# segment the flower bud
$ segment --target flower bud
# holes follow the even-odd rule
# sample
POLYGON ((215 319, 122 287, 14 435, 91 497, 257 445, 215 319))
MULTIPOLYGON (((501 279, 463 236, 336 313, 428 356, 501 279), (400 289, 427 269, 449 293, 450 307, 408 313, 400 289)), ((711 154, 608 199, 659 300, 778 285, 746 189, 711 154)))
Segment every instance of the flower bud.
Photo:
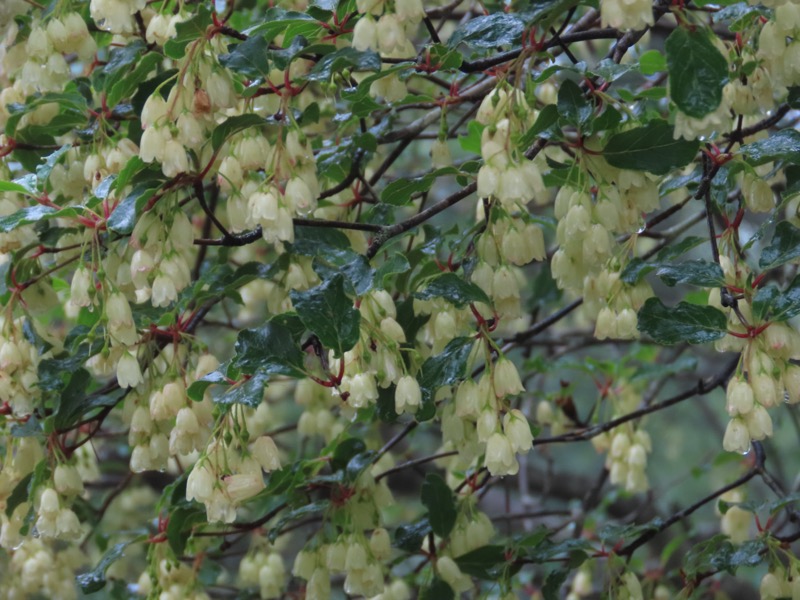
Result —
POLYGON ((747 425, 741 418, 733 418, 729 422, 724 435, 723 442, 723 448, 729 452, 747 453, 750 449, 751 445, 750 440, 750 436, 747 425))
POLYGON ((499 398, 516 395, 525 391, 521 381, 516 367, 513 362, 505 358, 500 358, 494 366, 493 376, 493 380, 496 396, 499 398))
POLYGON ((525 416, 518 409, 514 409, 504 415, 503 426, 503 430, 515 452, 528 452, 532 447, 533 436, 531 432, 530 426, 525 416))
POLYGON ((404 412, 415 413, 421 402, 421 392, 420 387, 416 379, 409 375, 402 376, 397 384, 395 394, 395 409, 398 415, 404 412))

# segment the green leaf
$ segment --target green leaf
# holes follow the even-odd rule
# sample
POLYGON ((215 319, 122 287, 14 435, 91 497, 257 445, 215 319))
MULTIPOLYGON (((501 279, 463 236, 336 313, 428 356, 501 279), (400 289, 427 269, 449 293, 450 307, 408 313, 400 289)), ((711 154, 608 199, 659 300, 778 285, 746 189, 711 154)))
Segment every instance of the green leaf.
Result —
POLYGON ((719 534, 694 546, 687 552, 684 563, 684 569, 688 577, 693 577, 698 573, 725 571, 733 575, 739 567, 751 567, 759 565, 769 556, 765 551, 765 544, 763 539, 749 540, 738 546, 731 543, 727 536, 719 534))
POLYGON ((268 80, 271 68, 268 59, 269 43, 263 35, 252 35, 249 39, 232 47, 230 53, 219 57, 220 63, 227 68, 248 78, 268 80))
POLYGON ((785 321, 800 314, 800 275, 795 277, 783 293, 776 286, 770 285, 759 289, 752 301, 753 316, 758 320, 764 322, 768 321, 773 322, 785 321))
POLYGON ((412 179, 400 178, 388 184, 383 190, 380 195, 381 202, 397 206, 403 206, 410 202, 413 195, 428 191, 431 187, 435 179, 434 175, 430 174, 419 178, 412 179))
POLYGON ((612 166, 624 169, 641 170, 663 175, 676 168, 684 166, 693 160, 699 147, 699 140, 673 139, 673 127, 663 120, 655 120, 642 127, 636 128, 611 136, 603 151, 603 155, 612 166))
POLYGON ((467 135, 458 137, 459 144, 464 151, 474 154, 481 155, 481 144, 482 132, 485 126, 472 119, 467 126, 467 135))
POLYGON ((182 556, 194 525, 208 522, 205 509, 202 505, 196 503, 192 503, 179 506, 170 512, 166 530, 167 541, 170 547, 176 556, 182 556))
POLYGON ((470 20, 464 25, 458 27, 448 40, 447 45, 451 48, 455 48, 462 43, 477 48, 495 49, 500 46, 519 45, 526 24, 517 14, 498 12, 490 15, 478 17, 470 20))
POLYGON ((203 400, 203 397, 208 387, 217 384, 229 384, 223 370, 219 369, 208 374, 190 384, 190 385, 187 389, 187 395, 189 399, 198 402, 203 400))
POLYGON ((148 536, 140 536, 132 540, 115 544, 100 560, 94 569, 86 573, 82 574, 76 576, 76 580, 84 594, 90 594, 99 591, 104 587, 106 582, 105 574, 108 568, 116 561, 124 556, 126 548, 132 544, 146 540, 148 536))
POLYGON ((356 72, 371 71, 381 71, 381 60, 379 55, 371 50, 359 51, 352 47, 347 47, 332 52, 322 57, 305 77, 310 81, 329 81, 334 73, 339 73, 346 69, 356 72))
POLYGON ((300 376, 303 371, 303 364, 304 354, 298 346, 290 330, 282 324, 275 322, 269 322, 262 327, 240 331, 235 346, 235 356, 233 364, 244 373, 251 374, 260 371, 295 376, 300 376))
POLYGON ((29 187, 21 184, 17 182, 0 181, 0 192, 18 192, 27 195, 32 196, 36 195, 35 189, 29 187))
POLYGON ((375 270, 375 286, 381 289, 385 289, 386 285, 386 279, 393 275, 400 274, 407 272, 411 267, 409 262, 405 255, 400 253, 394 253, 375 270))
POLYGON ((324 499, 305 504, 282 515, 281 517, 270 530, 268 536, 269 542, 274 542, 280 534, 283 528, 292 521, 296 521, 308 515, 326 510, 330 506, 331 500, 324 499))
POLYGON ((669 84, 670 96, 680 110, 691 117, 700 118, 717 109, 721 103, 723 87, 728 82, 728 62, 713 43, 707 29, 697 28, 691 31, 687 28, 678 26, 666 40, 665 46, 669 76, 669 84))
POLYGON ((57 211, 53 208, 39 204, 21 209, 9 215, 0 218, 0 232, 7 233, 21 226, 37 222, 57 211))
POLYGON ((151 181, 145 181, 135 185, 132 190, 116 207, 109 217, 107 223, 109 229, 116 233, 124 235, 130 234, 133 230, 136 223, 137 216, 141 211, 144 205, 156 192, 158 188, 158 183, 151 181))
POLYGON ((414 553, 418 552, 426 536, 433 532, 428 518, 425 517, 420 520, 412 524, 399 526, 395 532, 395 537, 394 545, 400 549, 410 553, 414 553))
POLYGON ((31 490, 30 487, 34 473, 32 472, 20 480, 9 495, 6 501, 5 513, 7 517, 11 517, 15 509, 21 504, 28 501, 31 490))
POLYGON ((452 491, 441 476, 435 473, 429 473, 426 477, 421 489, 421 502, 428 510, 430 526, 434 533, 441 538, 446 538, 452 530, 456 522, 457 512, 454 495, 452 491))
POLYGON ((800 163, 800 132, 792 128, 785 128, 765 138, 740 147, 748 163, 755 166, 779 160, 797 164, 800 163))
POLYGON ((215 152, 221 147, 228 138, 237 133, 253 127, 259 127, 265 125, 267 121, 258 115, 251 113, 230 117, 217 126, 214 130, 211 137, 212 141, 212 148, 215 152))
POLYGON ((422 393, 422 405, 414 417, 419 421, 429 420, 435 416, 435 406, 433 400, 436 390, 441 387, 454 384, 466 377, 467 360, 474 344, 474 339, 467 337, 460 337, 452 339, 440 354, 429 358, 423 363, 419 373, 418 380, 422 393))
POLYGON ((660 265, 655 274, 671 287, 679 283, 692 285, 702 287, 721 287, 724 283, 724 274, 721 268, 718 264, 700 260, 693 260, 680 263, 660 265))
POLYGON ((639 61, 639 68, 641 73, 648 76, 668 70, 667 62, 663 54, 657 50, 648 50, 641 55, 639 61))
POLYGON ((292 304, 304 325, 318 337, 323 346, 333 350, 336 357, 340 357, 358 342, 360 331, 360 314, 344 291, 344 276, 337 275, 313 289, 303 292, 291 291, 292 304))
POLYGON ((448 583, 437 577, 431 583, 420 589, 418 600, 455 600, 455 593, 448 583))
POLYGON ((186 46, 191 42, 205 36, 208 28, 212 23, 211 13, 205 5, 201 4, 192 17, 176 25, 176 36, 166 42, 164 46, 164 53, 170 58, 178 60, 184 58, 186 54, 186 46))
POLYGON ((562 118, 566 123, 580 128, 590 119, 593 113, 593 108, 582 91, 576 83, 570 80, 566 80, 562 84, 558 92, 557 103, 558 112, 562 118))
POLYGON ((701 344, 713 341, 724 337, 727 332, 727 320, 724 314, 716 308, 709 306, 702 306, 681 302, 676 307, 667 307, 657 298, 648 298, 638 313, 638 329, 658 343, 666 345, 681 343, 701 344))
POLYGON ((163 56, 156 52, 151 52, 142 57, 136 64, 135 68, 130 72, 113 84, 107 94, 106 100, 107 106, 112 108, 116 106, 123 100, 132 96, 138 88, 139 84, 146 80, 149 75, 154 71, 163 60, 163 56))
POLYGON ((66 144, 46 157, 45 161, 37 167, 36 172, 37 185, 39 189, 43 189, 54 167, 58 161, 72 146, 71 144, 66 144))
POLYGON ((796 227, 787 221, 782 221, 777 226, 772 240, 768 246, 763 249, 759 262, 759 267, 764 270, 770 270, 794 260, 800 257, 800 229, 796 227))
POLYGON ((296 11, 288 11, 277 7, 268 9, 259 20, 259 25, 245 32, 252 37, 257 34, 263 34, 268 41, 272 41, 279 33, 284 33, 284 44, 290 44, 294 36, 301 35, 310 39, 313 32, 322 29, 317 20, 312 15, 296 11))
POLYGON ((477 548, 456 558, 455 560, 459 568, 464 574, 486 580, 494 581, 500 578, 507 565, 506 548, 498 545, 485 545, 477 548))
POLYGON ((554 104, 547 104, 539 113, 535 122, 525 134, 520 137, 518 144, 521 148, 526 149, 532 145, 538 137, 552 137, 552 134, 560 131, 556 126, 558 122, 559 112, 559 108, 554 104))
POLYGON ((366 444, 360 438, 350 437, 338 443, 331 458, 331 468, 335 471, 345 469, 352 458, 366 451, 366 444))
POLYGON ((461 309, 470 303, 479 302, 491 305, 491 301, 482 289, 473 283, 465 281, 462 277, 452 272, 448 272, 437 276, 429 281, 423 290, 414 294, 417 299, 428 300, 434 298, 443 298, 461 309))
POLYGON ((569 575, 569 570, 563 569, 558 569, 548 573, 542 590, 543 600, 557 600, 561 597, 559 593, 561 588, 569 575))
POLYGON ((270 376, 268 372, 258 371, 239 384, 231 387, 223 394, 215 399, 215 402, 225 405, 240 404, 253 408, 257 408, 263 401, 264 388, 266 387, 270 376))

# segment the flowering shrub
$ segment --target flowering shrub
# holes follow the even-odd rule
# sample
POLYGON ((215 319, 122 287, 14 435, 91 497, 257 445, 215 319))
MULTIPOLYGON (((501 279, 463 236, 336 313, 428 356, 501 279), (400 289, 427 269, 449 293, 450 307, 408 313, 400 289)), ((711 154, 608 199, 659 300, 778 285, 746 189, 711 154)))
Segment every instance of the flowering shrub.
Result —
POLYGON ((800 598, 796 483, 789 472, 800 391, 800 276, 795 276, 800 253, 800 5, 790 2, 497 2, 394 0, 52 0, 6 0, 0 4, 0 569, 0 598, 320 598, 353 596, 387 600, 459 598, 700 598, 728 589, 731 597, 800 598))

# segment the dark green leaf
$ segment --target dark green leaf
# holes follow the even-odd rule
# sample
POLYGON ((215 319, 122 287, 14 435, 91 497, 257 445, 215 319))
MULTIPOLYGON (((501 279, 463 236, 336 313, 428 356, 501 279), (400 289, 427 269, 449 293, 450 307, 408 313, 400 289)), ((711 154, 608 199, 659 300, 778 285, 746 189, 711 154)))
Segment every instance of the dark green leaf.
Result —
POLYGON ((593 115, 593 108, 577 84, 570 80, 566 80, 562 84, 558 92, 557 103, 558 112, 565 123, 581 128, 593 115))
POLYGON ((192 528, 195 525, 207 522, 207 518, 205 509, 202 505, 195 503, 179 506, 170 512, 169 519, 166 531, 167 540, 170 547, 176 556, 182 556, 185 550, 186 544, 190 536, 192 528))
POLYGON ((724 274, 721 268, 718 264, 700 260, 691 260, 686 262, 670 264, 664 264, 658 267, 656 274, 669 286, 673 286, 679 283, 692 285, 702 287, 721 287, 724 283, 724 274))
POLYGON ((759 261, 759 267, 764 270, 770 270, 794 260, 800 257, 800 230, 788 221, 782 221, 777 226, 772 240, 768 246, 763 250, 759 261))
POLYGON ((569 574, 569 570, 559 569, 550 572, 547 576, 542 590, 543 600, 557 600, 561 597, 559 593, 562 586, 566 580, 569 574))
POLYGON ((116 561, 124 556, 125 550, 129 545, 142 541, 147 538, 144 536, 132 540, 115 544, 100 560, 94 569, 86 573, 82 574, 76 576, 76 580, 84 594, 90 594, 99 591, 104 587, 106 582, 105 575, 108 568, 116 561))
POLYGON ((0 232, 7 233, 21 226, 37 222, 40 220, 53 214, 56 210, 51 207, 38 204, 30 207, 23 208, 9 215, 0 218, 0 232))
POLYGON ((422 177, 413 179, 401 178, 391 182, 384 188, 380 195, 381 202, 397 206, 403 206, 410 202, 413 195, 428 191, 431 187, 435 179, 434 175, 430 174, 422 177))
POLYGON ((147 54, 138 61, 134 69, 113 84, 107 94, 106 102, 108 106, 112 108, 116 106, 123 100, 131 97, 137 89, 140 83, 144 81, 158 66, 163 61, 163 57, 157 52, 152 52, 147 54))
POLYGON ((495 49, 500 46, 516 45, 520 43, 525 24, 523 20, 516 14, 499 12, 490 15, 478 17, 470 20, 464 25, 457 28, 448 41, 448 46, 455 49, 459 44, 464 43, 477 48, 495 49))
POLYGON ((755 166, 778 160, 794 163, 800 163, 800 132, 792 128, 785 128, 765 138, 740 147, 748 163, 755 166))
POLYGON ((264 389, 269 381, 270 373, 259 371, 254 374, 237 385, 231 387, 223 394, 214 400, 218 403, 226 405, 237 404, 242 404, 256 409, 263 401, 264 389))
POLYGON ((426 536, 432 532, 431 526, 427 516, 415 523, 398 527, 395 533, 395 539, 394 543, 396 547, 407 552, 416 553, 420 548, 426 536))
POLYGON ((415 416, 418 421, 430 420, 435 415, 435 407, 433 399, 437 389, 447 385, 452 385, 463 379, 466 375, 467 360, 474 344, 474 339, 466 337, 459 337, 450 341, 441 354, 428 358, 421 367, 418 379, 422 393, 422 405, 415 416))
POLYGON ((360 51, 352 47, 347 47, 335 51, 322 57, 306 76, 309 81, 329 81, 334 73, 339 73, 345 69, 349 69, 353 72, 374 71, 381 71, 381 60, 379 55, 372 50, 360 51))
POLYGON ((773 285, 766 286, 758 290, 752 302, 753 315, 758 321, 767 322, 785 321, 800 314, 800 276, 796 276, 783 293, 773 285))
POLYGON ((17 507, 21 504, 28 501, 30 492, 30 486, 34 474, 31 472, 20 480, 14 488, 6 500, 5 515, 10 518, 17 507))
POLYGON ((36 172, 37 186, 39 189, 43 189, 54 167, 62 156, 71 148, 71 144, 66 144, 46 157, 45 161, 37 167, 36 172))
POLYGON ((713 43, 707 28, 696 28, 692 30, 678 26, 667 39, 665 45, 669 77, 670 96, 680 110, 691 117, 700 118, 717 109, 721 103, 723 87, 728 82, 728 62, 713 43))
POLYGON ((428 300, 434 298, 443 298, 461 309, 470 303, 479 302, 491 305, 491 301, 482 289, 473 283, 465 281, 461 276, 451 272, 446 272, 430 280, 422 291, 413 294, 417 299, 428 300))
POLYGON ((638 329, 658 343, 666 345, 681 343, 701 344, 713 341, 724 337, 727 332, 727 319, 722 312, 711 306, 702 306, 681 302, 677 306, 667 307, 657 298, 649 298, 639 312, 638 317, 638 329))
POLYGON ((176 25, 176 36, 166 42, 164 46, 164 53, 169 57, 178 60, 184 58, 186 54, 186 47, 189 42, 193 41, 205 36, 208 28, 212 23, 211 13, 207 7, 201 4, 192 17, 176 25))
POLYGON ((429 473, 426 477, 421 489, 421 502, 428 510, 430 524, 434 533, 441 538, 446 538, 452 530, 456 522, 457 512, 454 495, 452 491, 441 476, 435 473, 429 473))
POLYGON ((452 588, 443 580, 437 577, 429 584, 421 589, 419 595, 419 600, 455 600, 455 594, 452 588))
POLYGON ((267 80, 271 70, 268 58, 269 44, 263 35, 252 35, 249 39, 232 47, 230 53, 219 57, 220 63, 231 70, 249 78, 267 80))
POLYGON ((498 579, 502 574, 506 566, 507 561, 506 554, 506 548, 498 545, 487 545, 475 549, 456 558, 455 560, 460 569, 464 574, 486 580, 493 581, 498 579))
POLYGON ((638 127, 615 135, 610 138, 603 151, 603 155, 612 166, 624 169, 641 170, 663 175, 676 168, 684 166, 693 160, 699 147, 699 140, 673 139, 673 127, 665 121, 655 120, 642 127, 638 127))
POLYGON ((107 222, 109 229, 116 233, 126 235, 132 232, 136 222, 137 215, 141 210, 146 202, 156 192, 157 188, 153 182, 143 182, 134 186, 133 190, 119 203, 111 214, 107 222))
POLYGON ((266 124, 265 120, 258 115, 251 113, 230 117, 217 126, 212 133, 212 147, 215 152, 221 147, 228 138, 237 133, 253 127, 258 127, 266 124))
POLYGON ((343 469, 347 466, 350 460, 357 455, 363 453, 366 449, 366 445, 363 440, 356 438, 347 438, 338 444, 331 459, 331 468, 335 471, 343 469))
POLYGON ((187 395, 189 399, 199 402, 203 400, 203 397, 208 387, 217 384, 229 384, 229 383, 222 368, 218 370, 210 373, 190 384, 187 390, 187 395))
POLYGON ((326 499, 324 500, 318 500, 304 505, 294 509, 282 515, 281 517, 270 530, 268 536, 270 542, 274 542, 280 534, 283 528, 293 521, 296 521, 311 514, 321 512, 327 509, 330 505, 330 500, 326 499))
POLYGON ((551 137, 553 133, 559 131, 556 126, 558 121, 559 113, 558 107, 554 104, 549 104, 542 109, 539 113, 536 120, 529 130, 519 139, 519 147, 526 149, 534 143, 538 137, 551 137))
POLYGON ((360 314, 344 291, 344 276, 337 275, 313 289, 303 292, 292 291, 290 295, 295 309, 303 324, 318 337, 323 346, 333 350, 336 357, 340 357, 358 342, 360 331, 360 314))
POLYGON ((404 254, 396 253, 390 256, 382 265, 375 270, 375 287, 383 289, 386 285, 386 279, 392 275, 405 273, 411 268, 408 260, 404 254))
POLYGON ((688 577, 693 577, 698 573, 725 571, 733 575, 739 567, 752 567, 760 564, 766 559, 765 544, 763 539, 749 540, 738 546, 731 543, 727 536, 719 534, 694 546, 687 552, 684 563, 684 569, 688 577))

